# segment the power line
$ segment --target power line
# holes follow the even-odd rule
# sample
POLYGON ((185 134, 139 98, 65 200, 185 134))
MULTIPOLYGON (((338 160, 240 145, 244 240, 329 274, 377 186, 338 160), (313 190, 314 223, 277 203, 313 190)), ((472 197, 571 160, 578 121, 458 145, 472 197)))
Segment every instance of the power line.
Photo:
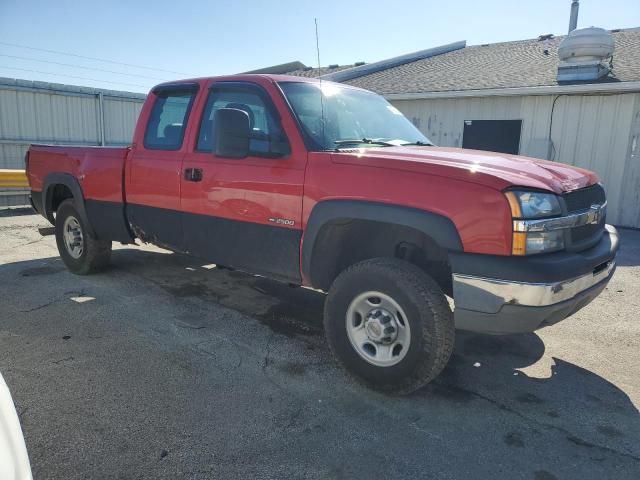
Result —
POLYGON ((85 59, 120 65, 142 69, 159 71, 162 72, 189 76, 189 74, 168 70, 126 63, 95 57, 81 55, 67 52, 33 47, 0 41, 1 45, 9 46, 31 50, 70 56, 85 59))
POLYGON ((113 84, 120 85, 134 86, 144 88, 149 88, 149 86, 147 85, 136 84, 123 82, 117 82, 91 78, 87 77, 55 73, 29 69, 14 67, 0 66, 0 69, 4 68, 6 69, 22 71, 26 72, 42 74, 58 76, 91 81, 113 84))
POLYGON ((4 54, 0 54, 0 56, 15 59, 32 61, 63 66, 82 69, 99 71, 100 72, 110 73, 119 75, 130 76, 148 79, 157 80, 166 80, 163 78, 155 77, 137 74, 128 73, 120 72, 92 67, 88 67, 79 65, 63 63, 59 62, 40 59, 19 56, 4 54))

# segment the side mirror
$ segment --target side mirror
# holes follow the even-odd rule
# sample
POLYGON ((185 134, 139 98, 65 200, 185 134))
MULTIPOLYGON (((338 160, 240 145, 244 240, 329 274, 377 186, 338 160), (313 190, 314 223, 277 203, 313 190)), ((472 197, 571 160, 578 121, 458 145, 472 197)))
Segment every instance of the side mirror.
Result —
POLYGON ((250 126, 250 121, 248 113, 240 109, 228 108, 223 108, 216 111, 214 116, 213 135, 213 153, 217 156, 235 158, 243 158, 247 157, 249 153, 250 135, 251 131, 250 126))

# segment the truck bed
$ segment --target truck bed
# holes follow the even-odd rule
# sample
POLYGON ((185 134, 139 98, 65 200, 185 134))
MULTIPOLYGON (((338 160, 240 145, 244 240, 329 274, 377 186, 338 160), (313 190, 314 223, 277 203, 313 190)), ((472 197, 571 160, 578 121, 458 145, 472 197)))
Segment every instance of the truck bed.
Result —
POLYGON ((77 179, 82 189, 85 200, 93 200, 124 203, 123 176, 125 159, 130 147, 87 147, 40 145, 33 145, 29 148, 28 155, 27 174, 30 186, 32 191, 41 192, 48 174, 55 173, 69 174, 77 179))
POLYGON ((35 209, 54 224, 54 213, 62 198, 73 197, 77 208, 89 224, 92 232, 98 239, 113 240, 128 242, 132 240, 129 231, 125 211, 124 168, 129 147, 88 147, 32 145, 29 150, 25 159, 27 176, 32 193, 31 198, 35 209), (60 189, 67 190, 68 194, 60 194, 60 189))

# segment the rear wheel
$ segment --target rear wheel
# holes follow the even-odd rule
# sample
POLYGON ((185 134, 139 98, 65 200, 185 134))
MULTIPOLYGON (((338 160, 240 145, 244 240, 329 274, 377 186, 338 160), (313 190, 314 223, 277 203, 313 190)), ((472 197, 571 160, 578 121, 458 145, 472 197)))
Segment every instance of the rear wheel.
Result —
POLYGON ((110 260, 112 246, 112 242, 95 239, 89 233, 85 224, 76 209, 71 198, 61 203, 57 210, 55 222, 56 243, 61 257, 68 269, 75 274, 84 275, 95 272, 107 266, 110 260))
POLYGON ((388 258, 378 258, 360 262, 341 273, 330 288, 326 301, 324 321, 327 339, 332 351, 343 366, 369 387, 386 392, 402 394, 409 393, 427 384, 439 374, 448 362, 453 349, 455 332, 452 314, 447 301, 440 288, 425 272, 405 261, 388 258))

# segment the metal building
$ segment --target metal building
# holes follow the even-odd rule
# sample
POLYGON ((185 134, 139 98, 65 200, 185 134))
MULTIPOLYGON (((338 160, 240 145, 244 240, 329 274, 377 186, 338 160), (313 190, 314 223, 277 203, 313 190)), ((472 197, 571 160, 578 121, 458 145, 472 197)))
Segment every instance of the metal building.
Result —
MULTIPOLYGON (((25 152, 31 143, 37 143, 61 145, 93 145, 120 146, 129 144, 145 95, 133 93, 4 78, 0 78, 0 169, 23 169, 25 152)), ((27 192, 20 189, 0 189, 0 207, 28 204, 27 192)))
POLYGON ((513 153, 561 162, 595 171, 603 181, 608 195, 608 221, 616 225, 640 228, 640 28, 611 31, 615 46, 613 55, 592 80, 558 81, 563 62, 558 58, 558 48, 565 37, 542 36, 537 39, 467 47, 346 81, 351 84, 383 94, 437 145, 462 147, 513 153))
POLYGON ((536 39, 483 45, 469 46, 462 42, 425 51, 421 52, 360 67, 337 69, 333 72, 306 69, 290 72, 295 75, 316 76, 357 86, 382 94, 411 120, 436 145, 468 148, 518 154, 565 163, 595 171, 606 187, 608 199, 608 221, 619 226, 640 228, 640 28, 607 31, 590 28, 572 33, 572 39, 596 31, 596 39, 587 38, 587 46, 592 49, 610 43, 614 53, 608 58, 597 59, 587 57, 585 62, 576 62, 570 51, 564 54, 568 61, 558 56, 559 47, 566 36, 543 35, 536 39), (604 41, 598 40, 597 35, 604 36, 604 41))
POLYGON ((514 119, 522 122, 517 132, 519 148, 515 153, 570 164, 597 172, 606 188, 608 201, 607 221, 620 226, 640 227, 640 149, 638 145, 640 138, 640 93, 572 93, 567 89, 553 94, 527 94, 529 95, 425 98, 418 100, 402 100, 392 99, 392 103, 417 125, 438 145, 480 147, 464 144, 465 128, 479 120, 495 124, 495 130, 501 130, 501 121, 514 119))

